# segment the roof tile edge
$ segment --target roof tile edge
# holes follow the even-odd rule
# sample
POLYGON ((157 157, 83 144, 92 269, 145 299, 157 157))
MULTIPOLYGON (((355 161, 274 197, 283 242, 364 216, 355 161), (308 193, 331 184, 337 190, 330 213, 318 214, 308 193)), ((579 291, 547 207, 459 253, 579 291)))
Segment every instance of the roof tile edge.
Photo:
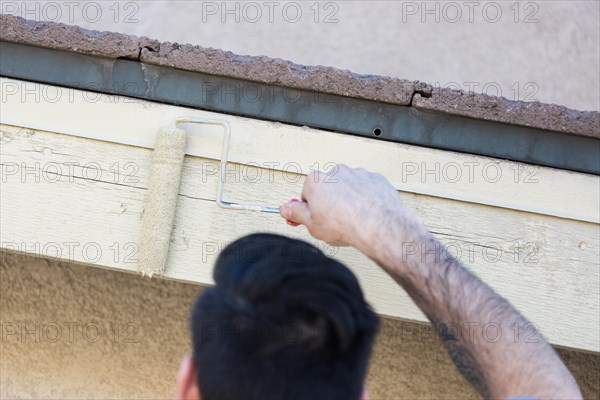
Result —
POLYGON ((142 49, 140 61, 150 64, 172 67, 185 70, 223 76, 288 87, 400 105, 409 106, 416 92, 431 93, 431 86, 421 82, 381 76, 356 74, 346 70, 323 66, 304 66, 285 60, 263 56, 241 56, 228 51, 176 43, 163 42, 158 51, 142 49))
POLYGON ((563 106, 538 102, 513 101, 506 98, 442 88, 435 88, 429 97, 423 97, 418 94, 413 98, 412 106, 419 109, 435 111, 477 119, 523 126, 560 132, 589 137, 600 138, 600 113, 595 111, 581 111, 573 110, 563 106))
POLYGON ((145 48, 157 48, 160 43, 156 40, 117 33, 93 31, 70 25, 50 22, 39 22, 28 20, 15 16, 0 14, 0 40, 17 43, 103 57, 114 58, 139 59, 140 49, 145 48))
POLYGON ((102 32, 87 30, 76 26, 59 23, 30 21, 17 16, 1 14, 0 19, 0 40, 10 42, 110 58, 125 58, 138 60, 144 63, 170 67, 184 70, 222 76, 319 92, 401 105, 410 105, 415 92, 431 93, 431 86, 422 82, 379 76, 361 75, 331 67, 315 66, 304 66, 280 59, 275 59, 264 56, 243 56, 221 50, 185 44, 162 42, 143 37, 110 32, 102 32))
POLYGON ((242 56, 226 51, 187 44, 183 45, 118 33, 87 30, 76 26, 50 22, 37 22, 10 15, 0 15, 0 40, 29 45, 110 58, 125 58, 161 66, 270 84, 399 105, 413 106, 417 108, 436 111, 478 119, 531 127, 590 137, 600 138, 600 113, 595 111, 577 111, 559 105, 534 102, 512 101, 504 98, 437 88, 423 82, 373 75, 361 75, 331 67, 317 66, 304 66, 280 59, 275 59, 264 56, 242 56))

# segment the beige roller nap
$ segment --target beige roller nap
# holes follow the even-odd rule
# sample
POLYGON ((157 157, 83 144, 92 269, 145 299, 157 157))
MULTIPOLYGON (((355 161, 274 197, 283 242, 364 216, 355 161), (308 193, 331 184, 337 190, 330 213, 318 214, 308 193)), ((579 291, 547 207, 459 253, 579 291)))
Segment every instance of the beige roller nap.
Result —
POLYGON ((185 131, 174 127, 160 129, 157 135, 155 147, 152 158, 150 176, 143 214, 142 229, 138 266, 138 271, 144 275, 162 274, 165 270, 176 208, 181 174, 187 141, 185 131))

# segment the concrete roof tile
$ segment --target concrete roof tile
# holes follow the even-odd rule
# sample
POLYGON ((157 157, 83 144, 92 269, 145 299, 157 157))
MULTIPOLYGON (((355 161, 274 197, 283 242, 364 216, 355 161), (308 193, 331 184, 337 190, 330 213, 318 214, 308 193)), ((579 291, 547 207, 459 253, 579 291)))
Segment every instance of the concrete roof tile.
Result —
POLYGON ((600 138, 600 113, 591 111, 576 111, 563 106, 534 102, 513 101, 506 98, 442 88, 435 88, 429 98, 416 94, 411 105, 416 108, 436 111, 478 119, 524 126, 556 131, 591 137, 600 138))
POLYGON ((590 137, 600 138, 600 112, 576 111, 560 105, 514 101, 503 98, 439 88, 434 89, 426 83, 382 76, 362 75, 331 67, 298 65, 289 61, 261 56, 242 56, 226 51, 198 46, 166 42, 117 33, 92 31, 75 26, 49 22, 37 22, 10 15, 0 15, 0 40, 108 58, 127 58, 151 64, 251 81, 381 102, 409 106, 479 119, 537 128, 590 137))
POLYGON ((289 61, 261 56, 242 56, 226 51, 198 46, 165 42, 160 45, 157 51, 142 49, 140 60, 146 63, 172 67, 185 70, 217 75, 294 88, 402 105, 409 105, 415 92, 429 93, 432 87, 422 82, 372 75, 361 75, 345 70, 323 66, 306 66, 293 63, 289 61))
POLYGON ((109 32, 101 32, 85 29, 75 26, 49 22, 37 22, 10 15, 0 15, 0 40, 66 51, 111 58, 118 58, 139 59, 140 49, 147 47, 158 47, 159 42, 148 38, 109 32))

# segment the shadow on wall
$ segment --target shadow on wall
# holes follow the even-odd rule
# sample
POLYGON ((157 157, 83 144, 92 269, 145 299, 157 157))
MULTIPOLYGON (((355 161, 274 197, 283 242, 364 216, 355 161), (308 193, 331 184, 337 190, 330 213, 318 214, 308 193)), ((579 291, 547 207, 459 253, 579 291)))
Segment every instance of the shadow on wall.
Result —
MULTIPOLYGON (((0 398, 173 398, 175 378, 181 357, 189 352, 188 312, 201 287, 172 281, 143 279, 136 275, 50 261, 29 256, 0 254, 0 311, 2 331, 0 373, 0 398)), ((456 371, 429 326, 384 319, 371 365, 368 384, 373 399, 419 398, 478 398, 456 371)), ((586 398, 598 398, 600 394, 600 356, 562 350, 560 354, 579 381, 586 398)))

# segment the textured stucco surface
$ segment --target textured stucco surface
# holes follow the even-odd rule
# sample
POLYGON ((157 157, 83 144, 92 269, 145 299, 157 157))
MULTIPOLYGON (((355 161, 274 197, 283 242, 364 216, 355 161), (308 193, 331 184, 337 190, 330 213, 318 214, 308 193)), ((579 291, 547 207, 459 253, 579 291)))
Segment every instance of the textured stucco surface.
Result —
MULTIPOLYGON (((181 357, 189 351, 188 326, 188 312, 194 298, 201 291, 200 287, 176 282, 144 278, 136 275, 71 264, 54 262, 29 256, 0 254, 0 319, 3 334, 0 344, 0 398, 120 398, 172 398, 176 372, 181 357), (16 326, 21 330, 24 322, 29 332, 24 336, 7 334, 7 330, 16 326), (56 325, 62 326, 62 337, 56 341, 56 325), (124 329, 117 337, 114 333, 116 325, 124 329), (135 333, 126 340, 126 329, 135 333), (99 326, 101 330, 86 327, 99 326), (68 326, 73 326, 71 336, 68 326), (40 324, 36 332, 35 323, 40 324)), ((384 319, 373 358, 368 383, 371 396, 376 399, 425 398, 476 398, 474 394, 454 368, 440 345, 425 326, 384 319)), ((587 398, 596 399, 600 396, 600 356, 561 350, 560 354, 578 380, 587 398)))
POLYGON ((163 42, 116 33, 90 31, 74 26, 48 22, 34 22, 10 15, 1 15, 0 20, 0 40, 113 58, 120 57, 138 59, 145 63, 210 74, 320 92, 402 105, 414 105, 421 108, 470 117, 599 138, 600 113, 593 111, 576 111, 563 106, 533 102, 513 101, 500 97, 436 88, 421 82, 382 76, 362 75, 331 67, 299 65, 289 61, 261 56, 256 57, 237 55, 231 52, 194 45, 163 42))

